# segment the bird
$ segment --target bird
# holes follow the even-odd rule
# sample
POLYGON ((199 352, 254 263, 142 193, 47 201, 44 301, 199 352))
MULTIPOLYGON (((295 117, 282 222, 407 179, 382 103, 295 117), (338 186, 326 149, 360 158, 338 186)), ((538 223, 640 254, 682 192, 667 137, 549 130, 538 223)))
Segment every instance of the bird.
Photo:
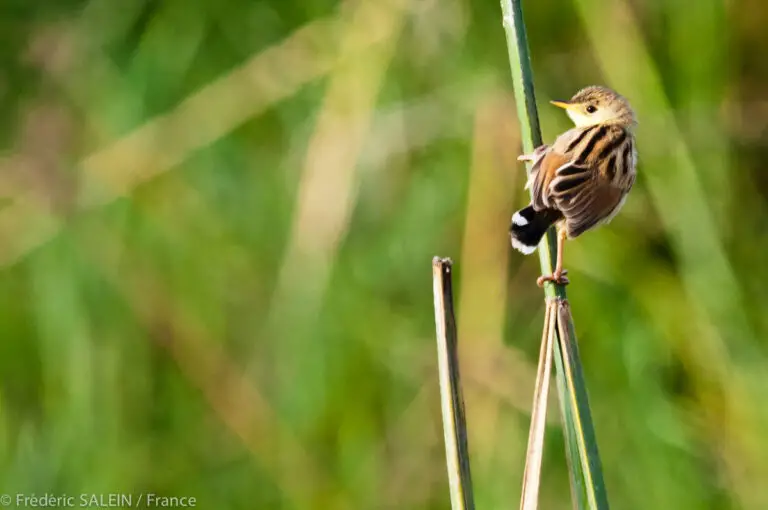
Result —
POLYGON ((563 269, 563 245, 567 239, 574 239, 585 232, 610 221, 621 209, 635 181, 636 176, 637 154, 634 132, 637 125, 635 113, 627 99, 608 87, 593 85, 580 90, 568 101, 549 101, 554 105, 564 109, 575 126, 558 136, 551 145, 541 145, 530 154, 521 155, 518 160, 532 163, 526 188, 531 190, 532 202, 512 215, 510 229, 511 245, 525 255, 533 253, 550 226, 555 225, 558 233, 556 266, 552 274, 539 277, 536 283, 541 287, 548 281, 563 285, 568 284, 567 270, 563 269))

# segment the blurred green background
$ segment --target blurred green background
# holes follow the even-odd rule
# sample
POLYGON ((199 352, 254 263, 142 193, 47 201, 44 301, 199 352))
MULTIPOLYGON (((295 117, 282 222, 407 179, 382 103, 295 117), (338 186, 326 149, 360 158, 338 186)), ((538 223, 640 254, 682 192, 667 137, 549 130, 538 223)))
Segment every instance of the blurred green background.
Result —
MULTIPOLYGON (((435 254, 455 260, 461 358, 477 508, 514 508, 518 503, 543 308, 536 258, 509 251, 507 231, 510 214, 526 201, 518 131, 499 2, 495 0, 215 0, 3 0, 0 14, 0 492, 11 494, 147 493, 196 497, 199 509, 446 509, 449 504, 437 385, 430 262, 435 254)), ((768 60, 767 11, 760 1, 560 0, 524 4, 545 140, 569 127, 568 118, 547 103, 593 83, 611 85, 631 100, 639 116, 639 179, 622 213, 611 224, 566 245, 571 299, 610 499, 616 509, 768 509, 768 263, 768 175, 761 163, 768 155, 768 60)), ((553 411, 547 437, 542 508, 571 508, 559 416, 553 411)))

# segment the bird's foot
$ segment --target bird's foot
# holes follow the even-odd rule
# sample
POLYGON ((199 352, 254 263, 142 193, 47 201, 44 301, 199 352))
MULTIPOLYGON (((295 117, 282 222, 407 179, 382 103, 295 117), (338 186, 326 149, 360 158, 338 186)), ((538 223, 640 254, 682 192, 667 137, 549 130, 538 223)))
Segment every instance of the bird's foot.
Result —
POLYGON ((525 161, 534 162, 542 156, 544 152, 548 149, 548 145, 544 144, 536 148, 533 153, 529 154, 525 154, 518 156, 517 161, 525 161))
POLYGON ((540 276, 537 280, 537 284, 539 287, 543 287, 545 282, 549 281, 559 285, 565 285, 569 284, 569 280, 566 276, 567 270, 564 269, 560 271, 556 271, 550 275, 544 275, 540 276))

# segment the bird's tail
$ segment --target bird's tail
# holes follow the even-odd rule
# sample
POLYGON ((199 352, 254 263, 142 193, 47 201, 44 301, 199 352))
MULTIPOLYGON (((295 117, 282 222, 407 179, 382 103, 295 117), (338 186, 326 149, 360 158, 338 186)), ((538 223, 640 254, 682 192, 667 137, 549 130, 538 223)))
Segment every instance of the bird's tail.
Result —
POLYGON ((558 220, 562 218, 561 212, 554 209, 545 209, 538 211, 534 210, 533 206, 529 205, 515 213, 512 217, 512 221, 510 227, 510 237, 512 246, 516 249, 525 254, 530 254, 534 251, 549 227, 558 220))

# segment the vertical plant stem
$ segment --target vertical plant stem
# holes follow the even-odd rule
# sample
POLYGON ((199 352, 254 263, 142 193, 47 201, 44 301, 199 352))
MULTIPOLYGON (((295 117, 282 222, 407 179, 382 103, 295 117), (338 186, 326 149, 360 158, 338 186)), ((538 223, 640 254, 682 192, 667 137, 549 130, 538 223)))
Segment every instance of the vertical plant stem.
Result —
POLYGON ((551 374, 552 355, 555 333, 556 335, 557 304, 555 300, 548 300, 546 308, 537 376, 531 417, 531 421, 522 490, 520 510, 537 510, 538 500, 546 423, 546 415, 551 374))
POLYGON ((452 510, 474 510, 474 504, 469 459, 466 422, 458 361, 457 336, 453 302, 452 279, 452 261, 436 257, 433 260, 433 286, 438 358, 439 377, 446 457, 452 510))
MULTIPOLYGON (((510 65, 521 133, 521 138, 524 152, 529 155, 534 149, 542 144, 542 140, 535 98, 532 71, 525 28, 520 0, 502 0, 501 4, 506 35, 510 65)), ((542 271, 548 275, 554 270, 557 241, 555 230, 551 228, 540 245, 538 250, 542 271)), ((564 286, 549 282, 544 286, 547 297, 566 297, 564 286)))
MULTIPOLYGON (((557 298, 560 307, 557 316, 559 341, 555 345, 554 355, 556 368, 558 393, 562 415, 572 493, 575 508, 584 508, 584 495, 591 509, 607 509, 608 505, 599 455, 594 432, 583 375, 577 352, 575 329, 567 307, 565 287, 549 282, 544 287, 546 298, 557 298)), ((542 143, 533 85, 533 77, 521 4, 521 0, 501 0, 501 5, 524 151, 529 154, 542 143)), ((542 272, 549 275, 554 269, 554 257, 557 247, 556 232, 551 228, 538 248, 542 272)))
POLYGON ((576 436, 579 442, 579 453, 584 479, 587 497, 591 508, 608 508, 607 497, 602 476, 602 468, 597 446, 596 436, 592 425, 587 394, 578 351, 569 304, 564 300, 558 300, 557 307, 557 321, 560 351, 562 354, 565 379, 568 383, 568 390, 569 406, 573 411, 573 423, 576 429, 576 436))
POLYGON ((564 374, 568 373, 565 370, 559 340, 554 344, 556 379, 559 405, 562 419, 565 438, 566 457, 569 473, 570 484, 573 507, 577 509, 588 508, 588 503, 584 485, 584 475, 581 469, 579 442, 576 435, 576 430, 573 425, 574 419, 570 399, 564 399, 563 395, 569 395, 569 386, 564 374))

